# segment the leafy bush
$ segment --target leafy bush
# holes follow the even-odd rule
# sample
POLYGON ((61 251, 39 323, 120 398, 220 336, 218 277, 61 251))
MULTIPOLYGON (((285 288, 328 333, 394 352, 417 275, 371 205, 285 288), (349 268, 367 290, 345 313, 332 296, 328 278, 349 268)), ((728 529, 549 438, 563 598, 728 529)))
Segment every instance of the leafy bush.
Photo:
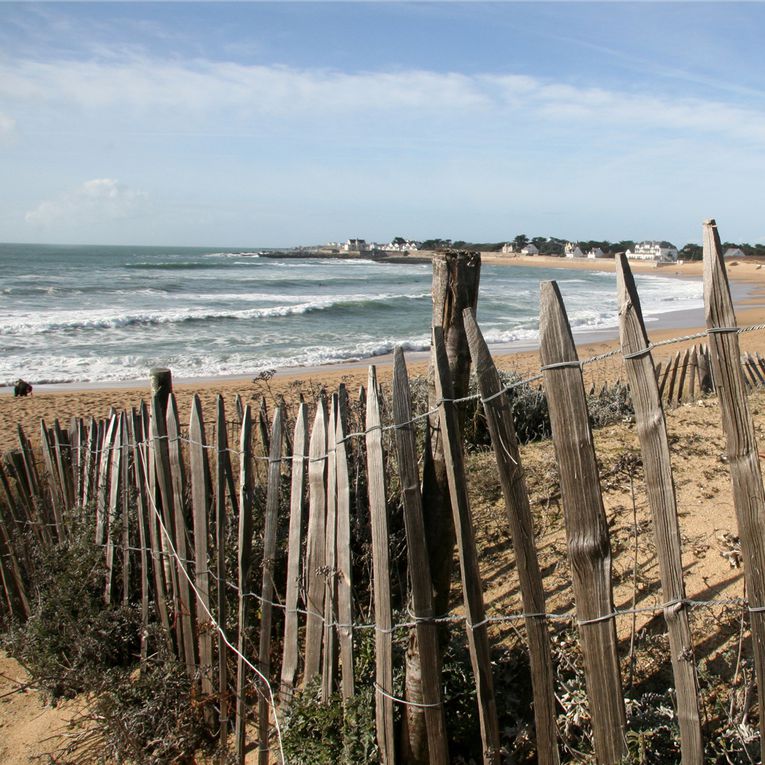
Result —
MULTIPOLYGON (((93 544, 94 529, 92 517, 86 520, 72 521, 69 538, 47 550, 34 547, 36 576, 31 618, 6 636, 6 649, 27 667, 36 682, 54 698, 71 697, 82 691, 93 690, 99 686, 106 670, 132 663, 139 648, 140 615, 136 607, 123 605, 106 606, 104 602, 104 550, 93 544)), ((78 518, 85 519, 90 514, 78 512, 78 518)))

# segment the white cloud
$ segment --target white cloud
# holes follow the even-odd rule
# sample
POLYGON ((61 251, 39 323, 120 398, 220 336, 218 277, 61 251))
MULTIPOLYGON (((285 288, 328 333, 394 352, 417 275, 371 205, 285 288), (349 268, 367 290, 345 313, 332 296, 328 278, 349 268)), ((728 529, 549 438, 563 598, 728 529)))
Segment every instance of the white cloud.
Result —
POLYGON ((0 143, 9 141, 14 137, 16 130, 16 120, 5 114, 0 113, 0 143))
POLYGON ((126 218, 138 212, 147 197, 146 192, 131 189, 113 179, 103 178, 86 181, 80 186, 54 199, 41 202, 36 208, 26 213, 25 218, 27 223, 42 227, 47 227, 62 223, 79 225, 126 218))
POLYGON ((449 115, 451 119, 489 118, 540 121, 544 123, 600 122, 642 130, 673 130, 704 134, 715 134, 760 142, 765 141, 765 112, 755 107, 698 98, 684 98, 641 91, 623 91, 552 81, 526 75, 467 74, 421 70, 349 72, 318 69, 298 69, 281 66, 249 66, 229 62, 164 60, 126 53, 120 57, 86 61, 34 61, 0 62, 0 97, 9 102, 69 111, 73 106, 94 113, 109 111, 173 120, 181 131, 190 119, 200 118, 214 124, 244 122, 274 116, 302 118, 351 117, 359 115, 398 116, 449 115))

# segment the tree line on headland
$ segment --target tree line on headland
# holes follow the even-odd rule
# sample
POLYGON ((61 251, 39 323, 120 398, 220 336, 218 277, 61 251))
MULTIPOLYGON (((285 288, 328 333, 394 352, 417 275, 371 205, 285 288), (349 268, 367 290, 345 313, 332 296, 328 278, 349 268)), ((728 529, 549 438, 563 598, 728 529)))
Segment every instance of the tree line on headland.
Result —
MULTIPOLYGON (((524 234, 519 234, 512 239, 499 242, 470 242, 462 240, 435 238, 423 241, 419 248, 423 250, 454 249, 470 249, 485 252, 499 252, 507 242, 512 242, 515 250, 519 251, 528 244, 534 244, 540 255, 563 256, 565 244, 570 240, 553 237, 537 236, 530 238, 524 234)), ((605 240, 581 240, 577 242, 583 253, 598 248, 608 255, 634 250, 636 242, 632 240, 623 240, 616 242, 605 240)), ((765 257, 765 242, 756 244, 723 242, 723 252, 731 248, 738 248, 747 256, 756 256, 765 257)), ((694 243, 688 243, 678 250, 678 258, 685 260, 702 260, 702 246, 694 243)))

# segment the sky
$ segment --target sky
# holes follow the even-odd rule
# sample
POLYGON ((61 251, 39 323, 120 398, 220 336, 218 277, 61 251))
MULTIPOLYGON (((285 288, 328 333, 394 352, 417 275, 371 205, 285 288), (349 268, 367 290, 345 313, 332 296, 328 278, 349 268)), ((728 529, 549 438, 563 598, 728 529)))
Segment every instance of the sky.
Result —
POLYGON ((395 236, 505 242, 520 233, 576 240, 668 239, 677 245, 700 241, 702 220, 715 217, 724 241, 765 242, 765 57, 762 52, 765 3, 697 2, 280 2, 0 3, 0 241, 14 242, 279 247, 360 238, 384 243, 395 236))

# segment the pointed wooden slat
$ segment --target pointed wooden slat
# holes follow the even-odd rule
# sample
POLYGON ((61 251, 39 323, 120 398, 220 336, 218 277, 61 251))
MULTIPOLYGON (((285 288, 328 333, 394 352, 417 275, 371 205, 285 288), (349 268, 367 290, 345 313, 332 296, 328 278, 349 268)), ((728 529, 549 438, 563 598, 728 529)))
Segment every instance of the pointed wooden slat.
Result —
POLYGON ((672 362, 671 371, 667 391, 666 400, 670 407, 673 403, 675 398, 675 386, 681 361, 681 354, 679 350, 675 355, 672 362))
POLYGON ((322 661, 322 701, 328 704, 335 687, 335 676, 337 665, 337 633, 336 629, 337 617, 336 585, 337 519, 336 442, 336 429, 338 402, 338 394, 332 394, 327 431, 327 461, 325 551, 324 579, 325 583, 322 661))
POLYGON ((371 523, 375 626, 376 684, 376 732, 382 765, 395 765, 394 713, 392 697, 393 691, 393 652, 389 549, 390 542, 385 482, 385 468, 382 439, 381 408, 375 367, 370 365, 366 411, 366 435, 369 508, 371 523))
POLYGON ((161 510, 157 503, 155 472, 154 440, 151 436, 151 422, 148 408, 142 400, 139 410, 142 433, 142 441, 140 447, 140 457, 142 461, 147 511, 147 523, 151 553, 151 567, 153 576, 156 606, 168 650, 173 653, 174 649, 168 605, 169 597, 169 582, 166 578, 160 528, 161 510))
POLYGON ((686 349, 683 353, 676 396, 676 400, 679 405, 683 400, 683 392, 685 384, 690 355, 690 349, 686 349))
MULTIPOLYGON (((262 576, 260 613, 261 611, 259 642, 259 669, 265 679, 270 678, 273 610, 273 600, 275 592, 274 572, 277 564, 277 531, 280 502, 282 446, 283 442, 282 423, 283 415, 281 407, 277 407, 274 412, 270 441, 263 547, 262 576)), ((270 716, 269 699, 265 688, 260 694, 258 701, 258 765, 267 765, 269 761, 269 738, 270 716)))
POLYGON ((44 420, 40 421, 40 442, 48 481, 50 504, 52 508, 55 532, 56 538, 61 542, 64 538, 64 526, 63 515, 65 498, 62 490, 61 481, 54 453, 55 449, 52 443, 52 435, 46 426, 44 420))
POLYGON ((154 472, 155 487, 159 489, 153 496, 159 495, 159 513, 157 517, 159 528, 159 542, 161 546, 161 559, 164 569, 164 577, 172 603, 172 618, 178 657, 184 660, 186 656, 183 635, 183 616, 181 612, 177 562, 174 555, 176 548, 175 529, 173 505, 173 484, 168 443, 167 422, 167 409, 162 407, 167 405, 167 399, 163 400, 155 394, 152 399, 151 439, 154 462, 154 472))
POLYGON ((699 692, 683 577, 681 541, 666 424, 659 396, 651 352, 640 353, 650 347, 643 320, 639 297, 627 258, 623 254, 616 257, 621 345, 633 403, 645 474, 649 505, 652 511, 657 554, 664 602, 670 604, 664 611, 670 643, 670 650, 676 693, 683 765, 702 765, 704 754, 698 698, 699 692))
POLYGON ((113 445, 116 437, 118 426, 118 417, 115 413, 110 418, 100 445, 99 463, 96 496, 96 522, 95 541, 98 546, 105 543, 108 518, 108 504, 110 472, 109 468, 112 458, 113 445))
POLYGON ((131 526, 131 515, 130 510, 131 498, 130 485, 131 453, 128 424, 129 417, 126 412, 123 417, 122 430, 122 455, 121 476, 123 489, 122 494, 122 507, 121 511, 122 521, 122 598, 124 606, 128 606, 131 594, 130 590, 131 574, 131 547, 135 547, 131 543, 131 535, 136 536, 131 526))
POLYGON ((123 426, 124 412, 117 416, 114 439, 111 451, 111 459, 109 465, 109 500, 106 514, 104 531, 105 539, 105 552, 106 578, 104 594, 104 601, 107 605, 111 603, 113 576, 115 544, 114 536, 120 509, 119 501, 121 492, 123 488, 121 467, 123 454, 123 426))
MULTIPOLYGON (((200 397, 196 394, 192 397, 189 430, 189 453, 195 565, 194 578, 198 603, 196 611, 199 660, 199 672, 203 697, 206 701, 213 696, 213 659, 212 636, 210 621, 210 594, 208 542, 211 505, 211 488, 210 473, 207 455, 207 444, 200 397)), ((205 709, 205 718, 212 723, 212 707, 206 704, 205 709)))
MULTIPOLYGON (((218 395, 216 401, 216 457, 215 510, 216 580, 217 584, 216 599, 217 622, 221 631, 226 623, 226 591, 227 581, 225 547, 227 529, 226 514, 226 495, 227 477, 231 470, 223 397, 218 395)), ((227 748, 229 713, 228 688, 227 653, 228 648, 225 643, 223 634, 219 632, 218 647, 219 736, 219 747, 224 753, 227 748)))
POLYGON ((249 404, 244 409, 240 441, 240 483, 238 545, 238 622, 235 730, 235 760, 238 765, 243 765, 245 756, 245 735, 247 708, 245 696, 246 668, 244 660, 247 632, 249 625, 249 606, 250 598, 246 595, 249 591, 252 562, 252 545, 254 498, 252 452, 252 418, 249 404))
POLYGON ((525 483, 509 395, 501 392, 503 387, 487 345, 471 311, 464 311, 464 319, 468 341, 497 464, 515 555, 524 613, 529 646, 537 740, 537 755, 540 765, 557 765, 559 758, 557 739, 557 718, 551 650, 546 617, 546 607, 543 582, 534 541, 534 523, 525 483))
POLYGON ((141 416, 134 408, 128 420, 130 444, 132 450, 133 468, 132 476, 136 499, 136 515, 140 556, 141 610, 140 660, 142 671, 145 667, 148 655, 149 606, 150 596, 149 565, 148 553, 150 544, 147 520, 148 513, 146 489, 145 464, 145 458, 142 452, 143 446, 143 424, 141 416))
MULTIPOLYGON (((723 259, 719 234, 715 222, 710 219, 703 227, 704 289, 706 323, 709 331, 710 357, 726 440, 726 451, 731 473, 733 496, 744 563, 746 591, 749 602, 752 639, 760 709, 765 708, 765 611, 765 545, 765 498, 757 441, 746 395, 740 363, 740 352, 735 315, 723 259)), ((759 722, 761 747, 765 741, 765 715, 761 713, 759 722)))
POLYGON ((666 387, 673 365, 674 356, 668 360, 663 375, 659 384, 659 388, 660 398, 664 401, 665 395, 666 387))
POLYGON ((351 623, 353 619, 352 592, 352 571, 350 501, 350 485, 348 461, 348 449, 345 439, 347 431, 348 409, 348 399, 345 386, 340 384, 338 396, 338 414, 336 422, 335 452, 337 497, 336 565, 337 569, 336 585, 338 629, 337 634, 341 667, 341 694, 344 701, 349 699, 355 694, 354 681, 354 660, 351 623))
POLYGON ((324 399, 320 397, 309 442, 309 503, 305 574, 307 599, 306 638, 303 683, 308 683, 319 674, 321 666, 321 648, 322 644, 325 584, 321 572, 325 565, 326 497, 327 441, 327 416, 324 399))
POLYGON ((596 753, 599 763, 618 763, 626 752, 626 719, 619 669, 611 580, 611 559, 609 539, 590 424, 584 396, 583 380, 569 323, 556 282, 542 282, 541 287, 540 330, 540 351, 565 515, 569 554, 596 753))
POLYGON ((708 394, 714 390, 714 384, 712 378, 712 371, 709 362, 709 351, 708 346, 703 346, 698 357, 698 365, 699 387, 702 394, 708 394))
POLYGON ((73 509, 75 505, 74 492, 72 477, 71 454, 71 445, 68 439, 68 433, 62 430, 58 419, 55 419, 53 425, 53 441, 63 503, 64 510, 69 510, 73 509))
POLYGON ((468 642, 477 696, 484 763, 488 765, 500 764, 501 748, 491 664, 491 656, 483 597, 483 588, 473 527, 472 511, 470 507, 458 415, 453 401, 454 394, 442 327, 433 326, 433 364, 436 395, 439 400, 439 421, 441 426, 444 455, 460 565, 468 642))
POLYGON ((99 432, 99 426, 95 419, 91 417, 88 429, 87 438, 87 445, 85 454, 82 479, 81 500, 83 507, 88 507, 93 500, 97 478, 96 473, 98 464, 99 432))
POLYGON ((425 718, 427 734, 429 762, 434 765, 450 762, 441 690, 441 674, 437 627, 434 621, 432 587, 425 532, 414 432, 409 381, 402 349, 397 347, 394 354, 393 403, 398 468, 404 514, 412 604, 417 625, 415 629, 421 669, 421 699, 407 699, 423 705, 419 708, 407 707, 407 711, 418 709, 425 718))
POLYGON ((299 622, 297 609, 300 580, 301 537, 305 499, 306 469, 308 450, 308 436, 307 405, 301 402, 299 407, 294 429, 293 443, 287 571, 285 606, 284 646, 280 686, 280 696, 282 704, 289 704, 292 697, 298 665, 298 636, 299 622))
POLYGON ((696 345, 694 345, 691 350, 689 362, 688 381, 688 400, 692 401, 695 400, 697 378, 698 374, 698 354, 696 345))
POLYGON ((765 386, 765 377, 754 358, 748 353, 745 354, 748 366, 752 373, 753 379, 755 386, 765 386))
POLYGON ((179 603, 179 617, 183 634, 183 655, 189 676, 193 681, 196 677, 196 641, 194 633, 195 598, 192 593, 189 562, 191 553, 188 546, 188 528, 184 503, 186 482, 181 453, 179 420, 175 395, 171 393, 168 400, 167 421, 168 450, 172 484, 171 498, 174 527, 175 560, 177 571, 179 603))

